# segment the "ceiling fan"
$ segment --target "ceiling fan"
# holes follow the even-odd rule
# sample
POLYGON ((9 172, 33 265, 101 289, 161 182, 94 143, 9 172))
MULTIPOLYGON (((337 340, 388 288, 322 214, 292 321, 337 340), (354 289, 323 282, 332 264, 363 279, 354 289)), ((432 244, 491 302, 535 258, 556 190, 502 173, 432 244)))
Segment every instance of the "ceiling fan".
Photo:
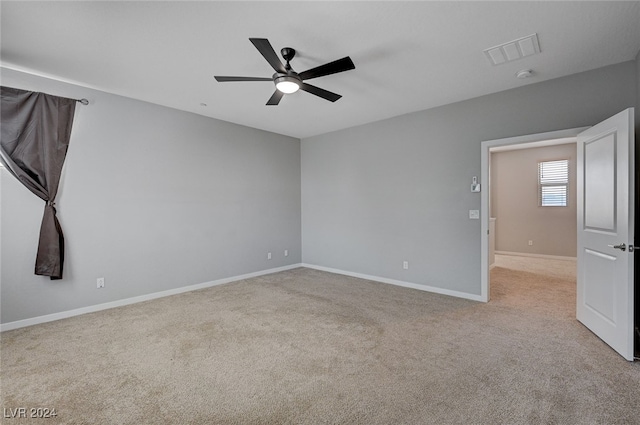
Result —
POLYGON ((287 64, 282 63, 268 40, 261 38, 250 38, 250 40, 275 71, 272 77, 215 76, 216 81, 221 82, 256 81, 271 81, 275 83, 277 89, 265 105, 278 105, 284 94, 294 93, 299 89, 333 102, 337 100, 343 96, 303 82, 307 80, 354 69, 355 65, 348 56, 297 74, 291 67, 290 62, 294 57, 296 52, 293 48, 287 47, 281 48, 281 54, 287 64))

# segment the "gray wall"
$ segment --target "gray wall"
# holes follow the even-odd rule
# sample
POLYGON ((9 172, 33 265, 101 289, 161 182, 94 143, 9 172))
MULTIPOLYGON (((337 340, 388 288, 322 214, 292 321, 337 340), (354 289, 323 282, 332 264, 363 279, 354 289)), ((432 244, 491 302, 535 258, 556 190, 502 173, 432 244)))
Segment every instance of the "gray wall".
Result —
POLYGON ((2 69, 2 85, 76 98, 88 97, 91 105, 77 107, 70 146, 57 201, 59 216, 66 238, 65 278, 57 282, 33 274, 39 229, 44 203, 19 183, 5 170, 1 170, 1 322, 5 323, 293 264, 301 262, 300 169, 300 141, 295 139, 51 80, 2 69), (106 277, 106 288, 96 289, 97 277, 106 277), (267 251, 273 252, 273 260, 267 261, 267 251), (290 256, 282 255, 287 248, 290 256))
POLYGON ((576 143, 491 153, 491 215, 496 218, 496 251, 575 257, 577 252, 576 172, 576 143), (568 199, 566 207, 539 207, 538 202, 538 162, 567 159, 569 167, 568 199), (528 245, 529 240, 533 241, 533 246, 528 245))
POLYGON ((480 209, 480 195, 469 191, 472 176, 480 176, 480 149, 481 141, 592 125, 636 104, 636 61, 624 63, 394 118, 302 140, 302 197, 303 263, 480 295, 480 221, 468 219, 468 209, 480 209), (410 261, 410 270, 402 270, 402 260, 410 261))

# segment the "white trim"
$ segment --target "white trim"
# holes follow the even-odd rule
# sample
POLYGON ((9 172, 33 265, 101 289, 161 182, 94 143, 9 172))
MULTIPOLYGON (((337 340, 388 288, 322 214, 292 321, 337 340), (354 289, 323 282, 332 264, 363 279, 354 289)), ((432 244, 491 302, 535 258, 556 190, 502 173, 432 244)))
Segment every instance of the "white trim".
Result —
POLYGON ((526 149, 536 148, 550 146, 555 146, 565 144, 575 144, 576 142, 575 137, 567 137, 569 138, 562 139, 544 140, 536 142, 531 142, 514 145, 495 146, 490 149, 492 153, 495 152, 500 152, 517 150, 526 149))
POLYGON ((183 293, 201 289, 265 275, 302 267, 300 263, 246 274, 188 286, 143 295, 95 305, 37 317, 0 324, 0 332, 7 331, 20 328, 49 322, 85 314, 128 305, 183 293))
POLYGON ((117 94, 109 91, 102 87, 81 82, 76 80, 64 78, 56 75, 43 72, 6 62, 3 62, 0 68, 23 73, 38 77, 44 78, 55 81, 80 87, 103 92, 111 94, 117 94))
POLYGON ((481 178, 480 182, 484 183, 485 189, 481 193, 481 299, 485 302, 489 302, 490 286, 488 257, 489 249, 489 239, 488 235, 489 223, 490 161, 490 152, 491 148, 500 146, 528 144, 534 142, 557 140, 558 144, 563 144, 567 143, 567 138, 574 138, 588 127, 576 128, 521 136, 484 141, 481 144, 481 178))
POLYGON ((435 293, 461 298, 477 301, 482 301, 481 296, 479 295, 456 291, 435 287, 392 279, 375 276, 352 272, 326 267, 303 263, 300 265, 304 267, 353 277, 384 283, 435 293))
POLYGON ((505 251, 495 251, 495 254, 500 255, 514 256, 527 257, 541 258, 558 260, 565 261, 571 261, 576 262, 578 257, 564 256, 546 255, 542 254, 528 253, 515 252, 505 251))

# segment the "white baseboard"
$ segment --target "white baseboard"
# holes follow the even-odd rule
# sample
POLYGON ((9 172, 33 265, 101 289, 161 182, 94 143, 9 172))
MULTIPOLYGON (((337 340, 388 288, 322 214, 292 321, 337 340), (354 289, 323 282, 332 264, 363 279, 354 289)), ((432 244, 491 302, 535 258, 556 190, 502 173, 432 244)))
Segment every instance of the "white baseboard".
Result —
POLYGON ((137 303, 178 294, 224 284, 292 269, 302 267, 300 263, 290 265, 221 279, 153 293, 100 304, 32 318, 0 324, 0 332, 6 331, 48 322, 113 308, 137 303))
POLYGON ((577 257, 563 256, 559 256, 539 254, 502 251, 495 251, 495 255, 502 255, 517 256, 526 257, 543 258, 559 260, 566 261, 577 261, 577 257))
POLYGON ((320 266, 303 263, 300 265, 303 267, 359 278, 384 283, 435 293, 461 298, 477 301, 483 301, 481 295, 472 294, 425 285, 402 281, 392 279, 352 272, 320 266))

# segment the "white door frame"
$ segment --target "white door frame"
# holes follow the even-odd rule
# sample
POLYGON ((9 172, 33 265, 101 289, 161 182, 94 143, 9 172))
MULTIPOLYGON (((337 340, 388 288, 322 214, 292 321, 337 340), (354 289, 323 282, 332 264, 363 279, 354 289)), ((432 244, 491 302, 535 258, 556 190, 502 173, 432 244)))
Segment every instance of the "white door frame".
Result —
MULTIPOLYGON (((481 193, 481 210, 480 214, 481 220, 481 293, 480 297, 482 301, 488 302, 490 297, 489 258, 489 218, 490 170, 490 149, 495 147, 502 146, 526 144, 531 144, 531 147, 535 147, 536 142, 544 142, 558 140, 559 144, 561 139, 577 138, 577 135, 589 127, 576 128, 500 139, 484 141, 481 144, 481 171, 480 182, 485 186, 481 193)), ((568 143, 565 139, 564 143, 568 143)))

